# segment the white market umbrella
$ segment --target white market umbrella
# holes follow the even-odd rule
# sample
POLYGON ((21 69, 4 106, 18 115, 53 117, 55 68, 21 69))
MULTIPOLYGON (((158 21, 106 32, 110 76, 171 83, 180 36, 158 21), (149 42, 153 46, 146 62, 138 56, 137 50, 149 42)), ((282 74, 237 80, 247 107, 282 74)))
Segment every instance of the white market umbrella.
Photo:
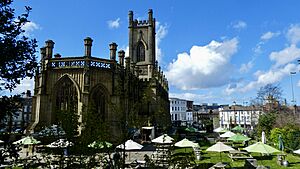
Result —
POLYGON ((168 144, 173 143, 174 139, 166 134, 164 134, 152 140, 153 143, 164 144, 168 144))
POLYGON ((27 145, 31 145, 38 144, 41 142, 35 139, 31 136, 26 136, 28 137, 25 137, 17 141, 13 142, 13 144, 27 145))
POLYGON ((220 127, 217 128, 213 130, 213 131, 217 133, 225 132, 229 131, 227 129, 220 127))
MULTIPOLYGON (((26 145, 28 145, 27 152, 27 154, 26 157, 29 153, 30 149, 32 149, 32 146, 36 144, 38 144, 41 142, 35 139, 31 136, 27 136, 17 141, 13 142, 13 144, 26 145)), ((33 156, 33 151, 32 154, 33 156)))
POLYGON ((73 143, 64 139, 60 139, 56 141, 51 143, 48 145, 47 146, 47 147, 54 148, 64 148, 69 147, 75 145, 73 143))
POLYGON ((300 149, 293 151, 293 153, 298 154, 300 154, 300 149))
MULTIPOLYGON (((143 146, 141 144, 137 143, 132 140, 127 140, 125 143, 125 147, 124 149, 124 144, 121 144, 116 147, 117 148, 128 150, 138 150, 142 149, 143 146)), ((130 154, 129 152, 129 157, 128 157, 130 161, 130 154)))
POLYGON ((175 144, 176 147, 180 147, 184 148, 189 147, 199 147, 199 144, 193 142, 185 138, 184 139, 176 143, 175 144))
POLYGON ((125 143, 125 147, 124 149, 124 144, 121 144, 116 147, 118 148, 128 150, 140 150, 143 146, 141 144, 137 143, 132 140, 127 140, 125 143))
POLYGON ((221 138, 229 138, 235 135, 236 135, 236 134, 230 131, 228 131, 225 133, 220 135, 221 138))
POLYGON ((206 149, 206 151, 215 152, 219 152, 220 154, 220 158, 222 162, 221 153, 222 152, 224 152, 236 150, 234 149, 230 146, 226 145, 225 144, 221 142, 217 142, 217 143, 210 147, 206 149))
POLYGON ((278 152, 280 152, 279 150, 272 147, 268 145, 261 142, 257 142, 257 143, 251 145, 245 148, 244 149, 249 152, 255 152, 265 154, 270 154, 278 152))

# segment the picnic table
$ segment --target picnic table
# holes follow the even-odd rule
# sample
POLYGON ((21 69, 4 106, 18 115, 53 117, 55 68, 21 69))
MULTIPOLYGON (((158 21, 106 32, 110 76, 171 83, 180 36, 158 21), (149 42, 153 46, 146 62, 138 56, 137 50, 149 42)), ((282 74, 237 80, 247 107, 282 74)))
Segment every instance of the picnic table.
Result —
POLYGON ((228 156, 233 160, 231 161, 237 160, 252 159, 253 157, 247 152, 235 150, 232 150, 231 152, 230 150, 228 156))

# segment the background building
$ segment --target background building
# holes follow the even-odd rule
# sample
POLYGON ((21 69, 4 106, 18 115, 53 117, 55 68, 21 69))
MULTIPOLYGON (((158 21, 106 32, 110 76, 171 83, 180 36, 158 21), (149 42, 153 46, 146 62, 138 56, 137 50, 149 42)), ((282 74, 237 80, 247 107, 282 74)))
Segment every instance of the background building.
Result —
POLYGON ((24 92, 19 100, 16 104, 20 105, 20 108, 10 116, 8 116, 2 121, 1 122, 1 131, 6 132, 20 132, 27 128, 29 125, 31 121, 32 103, 32 98, 30 90, 27 90, 26 93, 24 92))
POLYGON ((230 129, 238 125, 245 128, 252 129, 258 124, 259 115, 263 113, 262 112, 261 108, 253 106, 245 106, 237 105, 234 105, 230 106, 226 106, 219 108, 219 112, 220 124, 221 127, 230 129))
POLYGON ((183 100, 185 99, 174 98, 170 98, 170 110, 171 118, 172 122, 181 122, 185 123, 190 124, 193 122, 192 109, 193 105, 193 101, 183 100))

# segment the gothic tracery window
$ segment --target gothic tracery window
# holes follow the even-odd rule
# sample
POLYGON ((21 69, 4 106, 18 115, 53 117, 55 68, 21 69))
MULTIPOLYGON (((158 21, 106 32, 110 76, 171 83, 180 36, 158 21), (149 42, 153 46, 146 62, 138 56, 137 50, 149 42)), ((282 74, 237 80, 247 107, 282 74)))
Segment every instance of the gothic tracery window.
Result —
POLYGON ((100 118, 101 120, 105 121, 106 107, 106 96, 103 90, 99 87, 98 88, 94 90, 94 91, 91 95, 92 104, 93 108, 96 112, 94 112, 96 116, 100 118))
POLYGON ((145 47, 143 43, 141 42, 139 42, 137 48, 137 62, 144 61, 145 61, 145 47))
POLYGON ((62 110, 66 110, 74 112, 77 112, 78 106, 78 95, 77 90, 75 85, 71 80, 70 78, 66 77, 65 77, 57 84, 56 95, 56 109, 57 111, 62 110))

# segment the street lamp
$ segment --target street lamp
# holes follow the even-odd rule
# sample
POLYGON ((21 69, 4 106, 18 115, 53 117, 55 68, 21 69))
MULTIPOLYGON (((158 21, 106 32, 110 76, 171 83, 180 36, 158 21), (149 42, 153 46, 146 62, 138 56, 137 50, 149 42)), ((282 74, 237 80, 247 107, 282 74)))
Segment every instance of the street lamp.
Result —
POLYGON ((236 121, 236 113, 235 109, 236 103, 234 100, 233 102, 234 106, 233 104, 234 110, 234 114, 233 112, 234 116, 234 126, 236 126, 237 121, 236 123, 237 119, 236 121))
POLYGON ((291 85, 292 95, 292 99, 291 103, 292 101, 292 106, 295 106, 294 115, 296 114, 296 102, 294 96, 293 81, 293 77, 291 77, 297 73, 295 72, 290 72, 291 85))
POLYGON ((295 72, 290 72, 291 85, 292 95, 292 101, 291 102, 295 104, 294 94, 293 83, 293 77, 291 77, 297 73, 295 72))

